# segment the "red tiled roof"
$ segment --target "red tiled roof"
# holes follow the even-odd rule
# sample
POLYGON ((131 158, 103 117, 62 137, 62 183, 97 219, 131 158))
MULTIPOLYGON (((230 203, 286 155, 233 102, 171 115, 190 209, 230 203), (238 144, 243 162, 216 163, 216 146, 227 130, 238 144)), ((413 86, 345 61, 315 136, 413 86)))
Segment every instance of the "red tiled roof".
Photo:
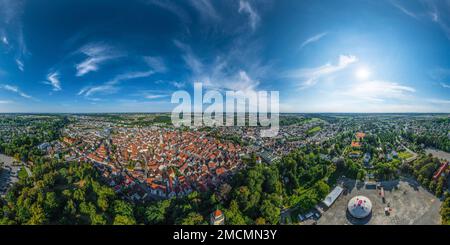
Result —
POLYGON ((217 209, 216 211, 215 209, 214 216, 217 217, 218 217, 222 215, 222 211, 217 209))

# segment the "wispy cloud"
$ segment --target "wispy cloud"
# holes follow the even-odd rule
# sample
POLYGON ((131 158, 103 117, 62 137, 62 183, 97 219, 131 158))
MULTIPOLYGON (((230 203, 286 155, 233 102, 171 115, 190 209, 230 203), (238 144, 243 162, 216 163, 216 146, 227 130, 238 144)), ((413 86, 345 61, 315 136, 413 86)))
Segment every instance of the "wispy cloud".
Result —
POLYGON ((82 47, 79 52, 87 56, 83 61, 75 65, 77 71, 76 75, 80 77, 85 75, 93 71, 97 71, 100 67, 101 64, 113 59, 117 58, 123 55, 122 53, 118 51, 114 48, 108 45, 101 43, 91 43, 82 47))
POLYGON ((417 2, 415 1, 405 1, 401 4, 397 1, 391 0, 390 3, 404 14, 408 16, 417 20, 428 20, 433 22, 437 24, 445 34, 449 40, 450 38, 450 21, 449 17, 450 12, 449 7, 449 1, 433 0, 422 0, 417 2), (403 3, 407 4, 414 3, 420 3, 420 10, 414 11, 406 7, 403 3))
POLYGON ((215 8, 210 0, 189 0, 189 2, 200 14, 202 18, 207 19, 219 20, 221 19, 215 8))
POLYGON ((169 97, 169 95, 167 94, 150 94, 143 96, 147 99, 151 99, 150 100, 162 98, 169 97))
POLYGON ((0 104, 10 104, 14 102, 10 100, 0 100, 0 104))
POLYGON ((398 9, 403 13, 413 18, 417 19, 418 17, 415 13, 407 9, 396 1, 391 1, 391 4, 398 9))
POLYGON ((44 83, 51 85, 53 87, 53 91, 58 91, 62 90, 61 85, 61 83, 59 77, 59 73, 57 72, 52 72, 47 75, 47 81, 44 83))
POLYGON ((450 69, 446 69, 446 68, 439 67, 439 68, 432 69, 429 73, 429 76, 434 80, 441 82, 446 79, 450 77, 450 69))
POLYGON ((435 104, 446 105, 450 104, 450 100, 436 99, 428 99, 428 102, 435 104))
POLYGON ((186 86, 185 82, 183 82, 171 81, 170 84, 176 88, 180 89, 186 86))
POLYGON ((28 99, 32 99, 33 97, 23 92, 16 86, 5 84, 0 84, 0 89, 5 89, 3 90, 9 91, 15 93, 24 98, 28 99))
POLYGON ((15 61, 17 65, 17 68, 22 71, 24 71, 24 65, 23 61, 17 58, 15 61))
POLYGON ((88 97, 97 94, 112 94, 118 92, 119 88, 115 86, 108 84, 104 84, 102 85, 86 87, 80 90, 78 94, 79 95, 83 95, 83 93, 85 97, 88 97))
POLYGON ((357 57, 352 55, 340 55, 339 59, 338 64, 334 65, 330 64, 329 63, 319 67, 306 69, 304 68, 292 70, 285 73, 284 76, 288 78, 297 80, 301 80, 300 89, 304 89, 315 85, 323 78, 329 75, 331 75, 346 68, 350 65, 358 61, 357 57))
POLYGON ((255 30, 257 25, 260 20, 260 16, 258 14, 250 4, 249 2, 244 0, 240 0, 239 3, 239 7, 238 12, 247 14, 249 17, 249 22, 252 29, 253 30, 255 30))
POLYGON ((446 89, 450 88, 450 84, 446 82, 450 77, 450 69, 443 68, 439 67, 441 68, 436 68, 432 70, 429 72, 429 76, 435 81, 443 88, 447 88, 446 89))
POLYGON ((7 46, 9 45, 9 42, 7 37, 3 35, 1 38, 2 43, 7 46))
POLYGON ((414 88, 397 83, 388 81, 375 80, 373 81, 360 81, 354 84, 343 92, 340 94, 351 97, 374 102, 381 102, 387 99, 393 99, 397 100, 402 99, 406 99, 410 95, 416 91, 414 88))
POLYGON ((12 51, 15 52, 15 58, 14 58, 19 69, 22 71, 24 70, 24 60, 30 53, 27 48, 23 31, 23 26, 21 18, 22 17, 25 1, 21 0, 0 0, 0 24, 1 41, 4 45, 8 46, 8 51, 12 51))
POLYGON ((450 38, 450 17, 449 19, 450 13, 449 2, 447 1, 435 0, 428 0, 426 1, 424 0, 420 2, 423 4, 424 9, 422 14, 425 18, 423 19, 427 19, 438 25, 444 33, 449 40, 450 38))
POLYGON ((167 71, 167 67, 164 61, 161 57, 157 57, 145 56, 144 59, 148 66, 158 73, 163 73, 167 71))
POLYGON ((174 44, 182 51, 183 51, 182 57, 187 66, 190 68, 193 73, 201 73, 203 69, 203 65, 201 61, 199 59, 193 52, 189 45, 188 45, 177 40, 174 40, 174 44))
POLYGON ((132 72, 125 73, 118 75, 111 80, 103 84, 96 86, 85 87, 79 91, 78 95, 83 95, 87 97, 91 96, 95 94, 109 94, 116 93, 119 89, 118 85, 122 82, 128 80, 141 78, 148 77, 155 73, 152 69, 148 71, 132 72))
POLYGON ((328 34, 327 32, 323 32, 321 33, 320 33, 310 37, 303 42, 300 46, 300 49, 302 49, 308 45, 310 44, 318 41, 324 37, 328 34))
POLYGON ((176 15, 179 19, 185 23, 189 23, 191 21, 189 16, 187 12, 173 1, 169 0, 147 0, 146 3, 149 4, 157 6, 176 15))
POLYGON ((450 84, 445 83, 441 82, 440 85, 444 88, 450 88, 450 84))
POLYGON ((257 73, 264 69, 260 67, 250 67, 246 69, 240 65, 236 65, 236 56, 245 56, 242 52, 234 53, 233 49, 226 56, 217 56, 213 61, 204 61, 195 55, 189 46, 176 40, 175 43, 183 52, 182 57, 192 74, 191 81, 194 82, 201 82, 205 86, 212 89, 225 89, 230 90, 251 91, 257 88, 260 83, 258 79, 253 79, 249 72, 249 68, 253 70, 257 73))

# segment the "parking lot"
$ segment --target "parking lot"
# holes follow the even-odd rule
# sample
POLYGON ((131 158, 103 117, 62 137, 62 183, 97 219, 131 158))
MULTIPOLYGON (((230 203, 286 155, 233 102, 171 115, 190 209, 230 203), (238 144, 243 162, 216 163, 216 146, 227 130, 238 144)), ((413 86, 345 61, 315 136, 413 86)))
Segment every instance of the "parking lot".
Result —
POLYGON ((21 167, 20 165, 16 164, 13 158, 0 154, 0 162, 3 162, 3 169, 0 170, 0 196, 4 196, 9 188, 16 182, 18 181, 18 173, 21 167))
POLYGON ((385 191, 385 202, 384 204, 377 188, 367 188, 363 182, 356 182, 353 180, 342 180, 340 184, 344 187, 345 191, 328 210, 324 212, 322 216, 317 222, 318 225, 339 225, 360 224, 383 225, 437 225, 441 223, 439 211, 440 209, 441 201, 432 194, 418 185, 416 181, 408 179, 396 181, 387 181, 381 183, 385 191), (367 218, 360 220, 355 219, 350 216, 347 211, 347 204, 350 199, 357 195, 362 195, 368 197, 372 203, 372 214, 367 218), (385 208, 389 204, 391 210, 388 215, 385 212, 385 208))

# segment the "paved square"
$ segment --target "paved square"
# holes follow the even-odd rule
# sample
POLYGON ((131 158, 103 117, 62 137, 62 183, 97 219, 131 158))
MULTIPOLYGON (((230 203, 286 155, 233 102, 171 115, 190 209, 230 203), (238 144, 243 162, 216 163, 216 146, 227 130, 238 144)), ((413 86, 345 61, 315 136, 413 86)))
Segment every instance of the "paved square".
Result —
POLYGON ((437 225, 441 223, 439 211, 440 209, 441 201, 419 185, 416 181, 404 179, 399 181, 390 181, 382 182, 385 192, 385 197, 386 201, 384 204, 379 194, 379 190, 375 188, 366 188, 362 182, 356 182, 352 180, 346 180, 341 182, 344 188, 344 192, 328 210, 324 212, 322 216, 317 222, 318 225, 336 225, 359 224, 386 225, 437 225), (373 206, 371 215, 365 219, 361 220, 357 220, 349 216, 347 209, 347 204, 350 199, 357 195, 362 195, 368 197, 371 201, 373 206), (384 210, 388 203, 392 209, 389 215, 386 215, 384 210))

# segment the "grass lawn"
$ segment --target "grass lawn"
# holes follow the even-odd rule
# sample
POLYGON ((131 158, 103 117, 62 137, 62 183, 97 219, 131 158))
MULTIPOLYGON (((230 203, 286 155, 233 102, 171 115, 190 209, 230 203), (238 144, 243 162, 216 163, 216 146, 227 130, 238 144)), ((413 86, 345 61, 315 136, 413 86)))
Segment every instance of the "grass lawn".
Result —
POLYGON ((406 151, 400 151, 402 152, 398 152, 398 157, 402 159, 407 159, 413 156, 412 154, 406 151))
POLYGON ((310 128, 307 132, 308 135, 311 135, 321 130, 321 127, 319 126, 315 126, 317 127, 310 128))
POLYGON ((24 179, 28 177, 28 175, 26 170, 23 166, 19 172, 18 171, 18 176, 20 179, 24 179))

